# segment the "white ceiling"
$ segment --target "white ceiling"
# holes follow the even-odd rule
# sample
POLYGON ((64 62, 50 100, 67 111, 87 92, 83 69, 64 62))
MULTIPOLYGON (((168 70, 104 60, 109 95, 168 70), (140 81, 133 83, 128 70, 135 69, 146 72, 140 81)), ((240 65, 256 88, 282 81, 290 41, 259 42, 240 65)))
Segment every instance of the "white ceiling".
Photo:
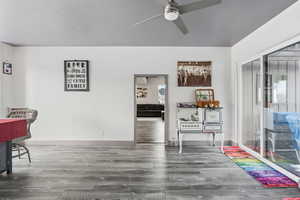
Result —
MULTIPOLYGON (((151 16, 161 13, 163 10, 162 2, 167 0, 0 0, 0 41, 18 45, 75 46, 231 46, 278 14, 297 0, 223 0, 221 4, 183 15, 183 19, 186 25, 189 30, 189 34, 185 35, 181 34, 173 23, 168 22, 161 18, 152 21, 138 26, 131 26, 135 23, 151 16)), ((193 2, 198 0, 177 0, 178 4, 193 2)))

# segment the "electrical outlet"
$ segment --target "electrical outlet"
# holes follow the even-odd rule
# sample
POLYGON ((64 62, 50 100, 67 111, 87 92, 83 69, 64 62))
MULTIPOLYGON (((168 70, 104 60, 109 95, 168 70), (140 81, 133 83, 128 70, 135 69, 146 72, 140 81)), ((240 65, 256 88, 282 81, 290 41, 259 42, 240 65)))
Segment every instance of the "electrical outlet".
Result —
POLYGON ((100 136, 103 137, 104 137, 104 130, 100 129, 99 132, 100 136))

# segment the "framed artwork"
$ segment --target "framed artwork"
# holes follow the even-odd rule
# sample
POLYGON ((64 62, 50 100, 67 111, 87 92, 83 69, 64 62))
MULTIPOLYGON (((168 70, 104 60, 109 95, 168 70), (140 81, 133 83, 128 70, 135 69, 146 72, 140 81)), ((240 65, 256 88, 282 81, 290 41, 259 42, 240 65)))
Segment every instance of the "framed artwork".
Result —
POLYGON ((143 88, 139 87, 136 89, 136 97, 139 98, 146 98, 148 93, 148 89, 147 88, 143 88))
POLYGON ((3 62, 3 74, 12 75, 12 64, 11 63, 3 62))
POLYGON ((191 61, 180 61, 178 62, 177 63, 177 78, 178 86, 181 87, 211 87, 212 85, 212 62, 210 61, 201 62, 191 61))
POLYGON ((212 89, 198 89, 195 91, 196 101, 196 102, 205 101, 214 101, 214 90, 212 89))
POLYGON ((65 60, 64 63, 64 71, 65 91, 89 91, 89 61, 87 60, 65 60))

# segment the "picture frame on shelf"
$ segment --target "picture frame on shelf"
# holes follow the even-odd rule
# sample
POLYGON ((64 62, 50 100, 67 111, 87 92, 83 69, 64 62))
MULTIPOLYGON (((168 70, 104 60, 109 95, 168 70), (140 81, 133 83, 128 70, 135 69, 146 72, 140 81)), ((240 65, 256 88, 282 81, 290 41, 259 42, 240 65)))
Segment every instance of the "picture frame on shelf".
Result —
POLYGON ((196 102, 203 101, 214 101, 214 90, 212 89, 196 89, 195 92, 196 102))

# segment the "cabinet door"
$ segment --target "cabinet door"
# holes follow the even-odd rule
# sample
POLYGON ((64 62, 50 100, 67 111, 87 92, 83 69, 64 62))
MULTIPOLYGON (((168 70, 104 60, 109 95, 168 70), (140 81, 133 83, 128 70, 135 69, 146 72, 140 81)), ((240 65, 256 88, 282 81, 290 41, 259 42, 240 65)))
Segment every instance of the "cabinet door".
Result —
POLYGON ((222 119, 221 118, 221 112, 218 110, 207 110, 209 109, 205 110, 204 119, 205 122, 208 123, 221 123, 222 119))

